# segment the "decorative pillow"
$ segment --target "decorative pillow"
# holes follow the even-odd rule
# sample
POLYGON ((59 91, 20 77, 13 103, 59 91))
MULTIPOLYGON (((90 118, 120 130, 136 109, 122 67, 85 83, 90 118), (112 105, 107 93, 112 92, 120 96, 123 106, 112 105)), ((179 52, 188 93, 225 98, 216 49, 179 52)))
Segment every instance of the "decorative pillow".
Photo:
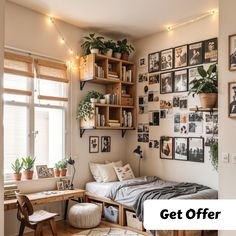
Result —
POLYGON ((102 165, 105 165, 103 164, 94 163, 90 162, 89 164, 90 170, 93 176, 97 183, 98 182, 103 182, 103 179, 101 175, 100 171, 98 167, 102 165))
POLYGON ((119 180, 120 181, 131 179, 135 178, 135 177, 131 168, 129 164, 126 165, 122 167, 114 167, 116 173, 119 180))
POLYGON ((113 182, 118 180, 115 170, 114 171, 115 165, 112 163, 108 163, 110 164, 99 165, 98 168, 103 180, 103 182, 113 182))
POLYGON ((107 161, 106 159, 105 164, 113 163, 115 167, 122 167, 123 165, 123 164, 122 160, 117 161, 113 162, 112 162, 108 160, 107 161))

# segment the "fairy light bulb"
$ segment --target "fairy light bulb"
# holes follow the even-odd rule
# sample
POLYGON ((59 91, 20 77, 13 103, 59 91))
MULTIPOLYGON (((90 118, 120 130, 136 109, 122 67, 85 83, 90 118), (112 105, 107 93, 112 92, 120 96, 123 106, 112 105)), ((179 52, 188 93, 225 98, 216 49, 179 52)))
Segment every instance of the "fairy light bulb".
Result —
POLYGON ((72 55, 74 53, 72 49, 69 49, 69 53, 72 55))
POLYGON ((77 54, 76 57, 77 61, 79 58, 79 56, 77 54))
POLYGON ((61 44, 65 44, 65 42, 64 38, 60 38, 60 42, 61 44))
POLYGON ((167 31, 169 31, 173 30, 173 27, 172 26, 168 26, 167 29, 167 31))
POLYGON ((212 9, 210 13, 213 15, 216 13, 216 10, 213 9, 213 11, 212 9))

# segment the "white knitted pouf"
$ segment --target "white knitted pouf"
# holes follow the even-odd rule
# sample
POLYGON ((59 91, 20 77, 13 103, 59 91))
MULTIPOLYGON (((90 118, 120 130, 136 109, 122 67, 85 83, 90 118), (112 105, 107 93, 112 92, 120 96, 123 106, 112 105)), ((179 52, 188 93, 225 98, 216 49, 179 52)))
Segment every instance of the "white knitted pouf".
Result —
POLYGON ((78 203, 70 208, 68 218, 70 225, 71 225, 76 228, 91 228, 95 227, 99 225, 101 220, 101 213, 102 213, 100 208, 98 205, 90 203, 78 203))

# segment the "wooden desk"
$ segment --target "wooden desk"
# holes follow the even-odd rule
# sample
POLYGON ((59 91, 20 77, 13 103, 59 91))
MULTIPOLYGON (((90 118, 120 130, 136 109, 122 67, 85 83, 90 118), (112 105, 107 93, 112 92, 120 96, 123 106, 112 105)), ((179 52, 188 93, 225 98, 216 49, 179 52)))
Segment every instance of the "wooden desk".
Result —
MULTIPOLYGON (((47 203, 61 201, 66 201, 66 208, 68 205, 68 200, 72 199, 76 199, 83 198, 84 196, 85 190, 77 189, 73 190, 67 190, 61 191, 55 190, 51 191, 47 191, 35 193, 26 194, 27 196, 30 200, 33 206, 34 205, 45 204, 47 203), (45 193, 51 193, 50 192, 54 194, 48 194, 48 195, 45 193)), ((11 200, 5 200, 4 203, 4 209, 5 211, 13 209, 17 209, 17 200, 15 199, 11 200)))

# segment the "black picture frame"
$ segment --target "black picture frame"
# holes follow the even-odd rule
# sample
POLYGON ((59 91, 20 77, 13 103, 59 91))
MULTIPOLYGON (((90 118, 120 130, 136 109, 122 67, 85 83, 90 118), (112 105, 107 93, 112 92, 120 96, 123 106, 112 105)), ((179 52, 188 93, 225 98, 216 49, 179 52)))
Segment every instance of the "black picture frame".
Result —
POLYGON ((89 153, 98 153, 99 151, 99 136, 89 136, 89 153))
POLYGON ((173 80, 173 92, 176 93, 183 92, 187 92, 188 90, 188 79, 189 75, 188 73, 188 69, 186 68, 187 69, 182 69, 174 71, 173 80), (179 73, 182 72, 186 72, 184 73, 186 77, 182 78, 183 77, 177 78, 182 75, 179 73), (180 85, 181 79, 182 81, 182 85, 180 85), (177 84, 179 84, 179 86, 177 87, 177 84), (184 86, 184 82, 185 80, 185 84, 184 86), (179 87, 181 88, 177 88, 179 87))
POLYGON ((163 71, 170 70, 174 68, 174 67, 173 63, 174 65, 173 52, 173 48, 168 48, 170 49, 167 49, 160 51, 160 70, 163 71))
POLYGON ((158 72, 160 69, 160 52, 156 52, 148 54, 148 71, 149 73, 158 72))
POLYGON ((160 93, 163 94, 173 93, 173 72, 171 71, 169 72, 161 73, 160 76, 160 93))
POLYGON ((111 137, 109 136, 101 136, 101 152, 111 152, 111 137))
POLYGON ((203 64, 203 53, 204 49, 203 45, 203 41, 199 41, 199 42, 192 43, 188 45, 188 66, 193 66, 201 64, 203 64))
POLYGON ((188 45, 186 44, 187 45, 182 45, 174 48, 174 68, 180 68, 187 67, 188 65, 188 45))
POLYGON ((173 160, 173 137, 166 136, 162 136, 160 139, 160 158, 163 159, 173 160), (166 148, 164 146, 165 144, 166 148))
POLYGON ((229 35, 228 40, 228 55, 229 61, 228 63, 229 71, 236 71, 236 47, 234 46, 236 43, 236 34, 232 34, 234 35, 229 35))
POLYGON ((173 150, 174 156, 174 160, 187 161, 188 161, 188 138, 186 137, 175 137, 174 140, 173 150), (184 145, 176 145, 176 142, 179 141, 180 143, 181 139, 183 143, 184 141, 185 146, 184 148, 184 145), (185 149, 185 150, 182 149, 186 148, 185 149))
POLYGON ((204 162, 204 155, 205 157, 204 148, 204 138, 202 137, 189 137, 188 140, 188 160, 192 162, 204 162), (198 141, 199 143, 196 142, 198 141), (200 146, 199 144, 200 142, 200 146))
POLYGON ((204 43, 204 49, 203 62, 206 63, 217 63, 218 61, 218 38, 213 38, 211 39, 205 40, 204 43))
POLYGON ((231 118, 236 118, 236 82, 229 82, 228 85, 228 117, 231 118))

